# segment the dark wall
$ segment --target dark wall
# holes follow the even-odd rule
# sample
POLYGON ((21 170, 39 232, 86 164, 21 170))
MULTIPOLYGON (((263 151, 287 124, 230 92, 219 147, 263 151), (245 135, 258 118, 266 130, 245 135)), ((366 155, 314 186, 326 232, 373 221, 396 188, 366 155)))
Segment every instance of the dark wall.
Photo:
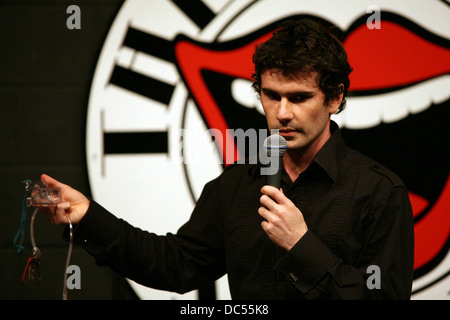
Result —
MULTIPOLYGON (((25 233, 25 252, 18 254, 12 243, 19 225, 25 188, 22 181, 27 179, 38 180, 41 173, 47 173, 90 196, 85 157, 85 125, 90 86, 98 57, 109 28, 122 3, 120 0, 87 0, 71 2, 60 0, 12 0, 0 2, 0 107, 2 111, 0 118, 0 173, 1 181, 0 204, 0 299, 61 299, 65 264, 68 250, 68 242, 62 239, 63 227, 52 225, 39 214, 35 223, 36 242, 42 253, 41 272, 43 280, 40 286, 33 282, 23 285, 20 280, 28 258, 32 252, 29 234, 29 225, 32 209, 28 210, 25 233), (66 26, 66 21, 70 15, 65 12, 70 3, 78 5, 81 10, 81 30, 69 30, 66 26)), ((69 299, 131 299, 136 298, 125 280, 106 268, 96 266, 93 258, 75 245, 70 263, 80 266, 81 272, 81 290, 69 290, 69 299)))

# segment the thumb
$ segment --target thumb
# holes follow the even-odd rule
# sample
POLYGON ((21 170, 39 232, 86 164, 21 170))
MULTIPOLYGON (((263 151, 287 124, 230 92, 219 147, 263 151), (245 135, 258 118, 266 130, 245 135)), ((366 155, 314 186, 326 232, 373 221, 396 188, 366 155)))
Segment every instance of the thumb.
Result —
POLYGON ((45 174, 42 174, 41 177, 41 181, 46 185, 50 187, 60 187, 64 185, 55 179, 45 174))

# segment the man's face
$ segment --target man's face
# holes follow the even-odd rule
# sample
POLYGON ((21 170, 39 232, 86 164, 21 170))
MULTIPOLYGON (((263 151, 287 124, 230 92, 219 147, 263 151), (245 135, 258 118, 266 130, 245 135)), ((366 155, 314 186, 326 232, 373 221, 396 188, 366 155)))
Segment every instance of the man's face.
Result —
POLYGON ((278 129, 280 135, 286 138, 288 149, 292 150, 295 149, 308 150, 311 148, 321 148, 330 135, 329 129, 330 119, 330 115, 336 112, 342 99, 342 95, 337 99, 332 100, 325 104, 325 95, 317 84, 317 73, 299 73, 292 75, 284 75, 279 69, 270 69, 261 74, 261 101, 266 117, 269 129, 278 129))

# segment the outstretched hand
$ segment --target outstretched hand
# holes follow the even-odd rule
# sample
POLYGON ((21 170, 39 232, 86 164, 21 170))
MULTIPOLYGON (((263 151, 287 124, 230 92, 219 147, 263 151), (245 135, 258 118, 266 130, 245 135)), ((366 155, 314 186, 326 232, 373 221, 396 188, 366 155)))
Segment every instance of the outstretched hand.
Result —
POLYGON ((283 191, 271 186, 265 186, 260 190, 263 194, 260 199, 261 206, 258 210, 258 212, 265 220, 260 224, 272 242, 289 251, 307 231, 308 229, 302 213, 294 204, 290 199, 286 197, 283 191))
POLYGON ((45 174, 41 174, 41 181, 49 187, 53 187, 60 188, 62 193, 62 202, 57 205, 49 205, 51 206, 40 205, 36 206, 46 217, 51 223, 59 225, 64 225, 69 223, 68 214, 70 217, 70 221, 75 224, 79 222, 84 216, 90 205, 90 200, 78 191, 56 180, 45 174))

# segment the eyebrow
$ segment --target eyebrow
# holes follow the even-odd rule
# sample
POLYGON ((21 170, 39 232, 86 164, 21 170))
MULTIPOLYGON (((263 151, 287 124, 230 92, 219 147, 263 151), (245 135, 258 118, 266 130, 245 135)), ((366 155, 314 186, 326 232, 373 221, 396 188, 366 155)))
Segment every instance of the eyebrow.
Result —
MULTIPOLYGON (((292 91, 294 92, 289 92, 283 95, 290 97, 295 96, 301 96, 304 98, 309 98, 314 96, 316 92, 312 91, 292 91)), ((274 94, 281 95, 280 93, 275 90, 273 90, 269 88, 263 88, 260 90, 266 94, 274 94)))

